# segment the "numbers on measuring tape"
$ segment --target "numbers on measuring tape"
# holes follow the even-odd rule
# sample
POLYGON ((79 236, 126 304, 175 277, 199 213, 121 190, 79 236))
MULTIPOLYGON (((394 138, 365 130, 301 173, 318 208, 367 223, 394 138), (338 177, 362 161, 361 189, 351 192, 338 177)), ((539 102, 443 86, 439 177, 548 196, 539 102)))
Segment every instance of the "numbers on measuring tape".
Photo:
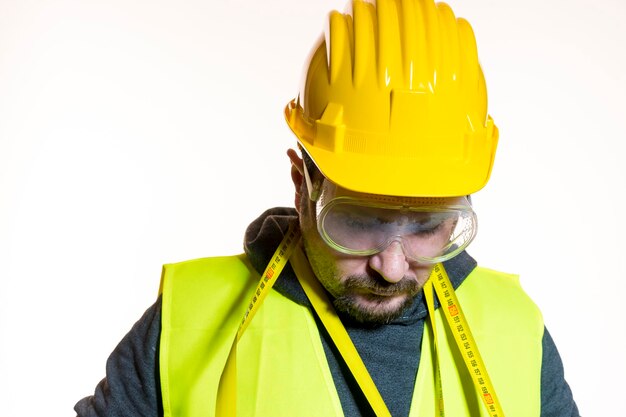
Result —
POLYGON ((281 244, 274 254, 272 259, 266 268, 250 302, 242 319, 237 334, 237 339, 239 339, 245 330, 260 304, 274 284, 275 280, 273 278, 278 277, 295 246, 295 242, 299 237, 299 231, 296 226, 296 222, 292 222, 286 235, 281 244))
POLYGON ((436 278, 434 287, 442 305, 447 306, 446 315, 450 329, 452 330, 458 345, 464 358, 465 363, 473 379, 478 392, 482 397, 483 402, 487 409, 491 417, 504 417, 491 382, 468 325, 459 304, 446 272, 442 265, 438 264, 433 269, 436 278))

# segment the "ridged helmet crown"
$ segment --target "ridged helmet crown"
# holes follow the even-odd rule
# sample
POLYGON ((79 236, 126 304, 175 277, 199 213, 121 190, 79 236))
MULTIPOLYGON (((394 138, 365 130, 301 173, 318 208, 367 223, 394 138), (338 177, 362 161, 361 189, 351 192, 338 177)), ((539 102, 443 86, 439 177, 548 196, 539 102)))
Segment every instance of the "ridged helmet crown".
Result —
POLYGON ((456 19, 449 5, 428 0, 380 0, 373 2, 353 0, 344 14, 333 10, 329 15, 327 28, 310 53, 298 97, 287 105, 285 113, 288 124, 306 151, 326 178, 346 189, 374 194, 435 197, 468 195, 481 189, 489 179, 498 140, 498 131, 487 111, 487 95, 484 77, 478 59, 475 37, 470 24, 462 18, 456 19))

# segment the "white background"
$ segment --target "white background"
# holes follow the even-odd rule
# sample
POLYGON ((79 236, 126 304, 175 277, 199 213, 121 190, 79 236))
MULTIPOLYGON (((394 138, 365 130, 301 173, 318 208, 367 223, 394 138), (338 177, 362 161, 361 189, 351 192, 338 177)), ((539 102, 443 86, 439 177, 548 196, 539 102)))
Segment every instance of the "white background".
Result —
MULTIPOLYGON (((130 0, 0 0, 0 416, 68 416, 77 400, 89 394, 104 375, 105 360, 120 339, 157 296, 161 264, 199 257, 240 252, 244 227, 266 207, 293 204, 286 151, 296 142, 283 121, 282 108, 296 94, 304 59, 324 25, 327 11, 344 7, 343 0, 290 1, 130 0)), ((481 230, 470 251, 482 265, 522 275, 522 284, 540 307, 564 360, 567 378, 584 416, 614 415, 625 387, 617 383, 626 372, 624 322, 624 202, 626 114, 626 4, 623 0, 585 1, 577 0, 529 1, 461 0, 450 2, 457 16, 466 17, 474 26, 490 95, 490 112, 500 129, 500 144, 491 183, 474 197, 481 230)))

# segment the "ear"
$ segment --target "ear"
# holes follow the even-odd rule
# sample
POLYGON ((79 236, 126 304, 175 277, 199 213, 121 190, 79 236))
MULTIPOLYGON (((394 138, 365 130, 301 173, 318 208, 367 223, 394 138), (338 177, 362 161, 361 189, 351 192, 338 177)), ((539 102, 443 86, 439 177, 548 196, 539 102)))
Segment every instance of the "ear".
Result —
POLYGON ((294 149, 288 149, 287 154, 291 162, 291 176, 295 189, 295 197, 294 201, 296 210, 299 212, 300 205, 301 199, 301 194, 304 177, 304 165, 302 160, 294 149))

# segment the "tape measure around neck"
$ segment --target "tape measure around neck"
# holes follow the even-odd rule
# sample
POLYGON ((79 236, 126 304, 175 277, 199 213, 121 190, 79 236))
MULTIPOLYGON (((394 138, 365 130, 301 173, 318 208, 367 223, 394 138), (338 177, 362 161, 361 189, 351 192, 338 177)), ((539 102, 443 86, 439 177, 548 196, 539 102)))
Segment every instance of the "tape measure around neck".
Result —
MULTIPOLYGON (((392 417, 381 396, 321 284, 314 275, 307 259, 299 245, 300 235, 296 220, 294 221, 263 273, 234 338, 218 387, 215 417, 236 417, 237 387, 236 354, 238 342, 280 274, 294 250, 291 262, 297 277, 319 317, 326 328, 371 406, 378 417, 392 417)), ((434 359, 436 394, 436 409, 439 416, 444 417, 442 385, 439 368, 437 334, 436 323, 434 317, 434 289, 457 345, 463 355, 464 361, 473 379, 474 385, 482 399, 491 417, 504 417, 502 410, 473 337, 443 265, 436 263, 424 288, 433 334, 435 352, 434 359)))
POLYGON ((439 362, 439 356, 438 335, 435 317, 435 311, 433 291, 433 275, 432 271, 430 276, 423 288, 425 300, 427 305, 429 321, 431 325, 430 328, 433 345, 432 347, 434 351, 432 356, 436 397, 435 399, 435 412, 438 417, 445 417, 444 407, 443 392, 439 362))
POLYGON ((236 366, 237 346, 240 339, 280 274, 294 249, 299 246, 300 234, 298 222, 294 220, 290 225, 288 230, 264 271, 240 324, 231 347, 218 387, 215 413, 216 417, 236 417, 237 390, 237 370, 236 366))
POLYGON ((341 321, 321 284, 314 275, 309 263, 301 248, 297 248, 290 261, 298 279, 315 310, 350 370, 377 417, 392 417, 387 407, 341 321))
MULTIPOLYGON (((440 302, 440 307, 443 311, 447 322, 473 381, 474 385, 488 412, 490 417, 505 417, 494 388, 466 319, 451 283, 443 265, 437 263, 432 270, 427 286, 430 283, 434 289, 440 302)), ((434 305, 432 290, 425 292, 427 304, 434 305)), ((431 318, 431 324, 434 330, 436 325, 433 314, 429 314, 431 318)), ((437 340, 434 345, 437 346, 437 340)))

